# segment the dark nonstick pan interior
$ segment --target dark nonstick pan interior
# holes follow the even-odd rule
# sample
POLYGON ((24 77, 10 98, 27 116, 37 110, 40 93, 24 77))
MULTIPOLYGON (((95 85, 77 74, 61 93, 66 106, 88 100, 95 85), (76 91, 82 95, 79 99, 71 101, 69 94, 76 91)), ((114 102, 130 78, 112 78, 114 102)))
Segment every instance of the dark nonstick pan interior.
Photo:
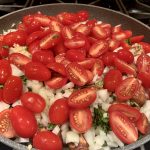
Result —
MULTIPOLYGON (((134 35, 138 35, 142 34, 145 35, 145 41, 150 42, 150 28, 142 23, 136 20, 135 19, 125 15, 118 12, 113 11, 108 9, 95 6, 86 5, 80 4, 50 4, 48 5, 44 5, 33 7, 28 8, 11 13, 0 18, 0 33, 2 33, 4 29, 5 30, 10 29, 12 24, 15 23, 19 23, 23 16, 32 13, 36 13, 34 12, 40 11, 48 15, 55 15, 60 12, 66 11, 75 12, 79 10, 87 10, 90 14, 90 19, 95 18, 104 22, 111 23, 109 24, 115 25, 122 24, 123 28, 132 30, 134 35)), ((145 136, 140 140, 133 144, 126 146, 123 148, 121 149, 128 150, 133 149, 145 143, 150 140, 150 135, 146 135, 148 136, 145 136)), ((19 144, 17 144, 14 142, 10 140, 5 139, 7 138, 0 137, 0 141, 14 148, 22 150, 26 149, 26 148, 19 144)))

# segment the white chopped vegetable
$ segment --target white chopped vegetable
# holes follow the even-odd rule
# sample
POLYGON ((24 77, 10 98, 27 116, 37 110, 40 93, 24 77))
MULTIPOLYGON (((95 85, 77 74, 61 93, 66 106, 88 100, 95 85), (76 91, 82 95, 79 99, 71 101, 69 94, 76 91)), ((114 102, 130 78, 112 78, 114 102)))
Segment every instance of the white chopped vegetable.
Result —
POLYGON ((25 74, 19 69, 19 68, 12 64, 11 65, 12 71, 12 75, 20 77, 21 76, 25 74))
POLYGON ((68 131, 66 135, 66 143, 71 143, 72 142, 76 144, 77 146, 79 142, 79 134, 77 134, 77 133, 72 131, 68 131))
POLYGON ((100 148, 102 147, 105 142, 104 138, 101 136, 99 135, 95 137, 94 141, 96 145, 100 148))
POLYGON ((58 135, 58 134, 60 131, 60 127, 58 125, 56 126, 55 127, 52 131, 54 134, 58 135))
POLYGON ((9 108, 10 106, 11 105, 4 103, 6 102, 0 101, 0 112, 4 110, 9 108))
POLYGON ((117 52, 122 49, 124 48, 121 47, 116 48, 113 52, 117 52))
POLYGON ((103 72, 105 75, 108 71, 109 73, 110 68, 109 70, 109 67, 105 67, 103 72))
POLYGON ((29 142, 29 138, 23 138, 19 137, 18 140, 19 143, 25 143, 29 142))
POLYGON ((64 91, 63 97, 69 98, 68 97, 72 94, 73 90, 73 89, 68 89, 64 91))
POLYGON ((41 123, 45 126, 47 126, 49 121, 48 114, 47 114, 44 112, 42 112, 41 115, 41 123))
POLYGON ((109 94, 107 89, 101 89, 97 91, 97 95, 99 99, 100 99, 104 102, 109 98, 109 94))
POLYGON ((111 104, 106 103, 102 103, 102 108, 104 111, 108 111, 108 107, 109 108, 111 104))
POLYGON ((19 106, 17 105, 22 105, 21 101, 19 100, 18 100, 12 104, 12 107, 19 106))
POLYGON ((62 125, 61 128, 62 131, 68 131, 69 129, 69 123, 66 123, 62 125))
POLYGON ((69 89, 74 87, 74 83, 72 82, 70 82, 68 83, 61 88, 62 89, 64 90, 69 89))
POLYGON ((95 132, 93 128, 89 130, 84 134, 84 136, 86 140, 89 145, 94 145, 95 132))

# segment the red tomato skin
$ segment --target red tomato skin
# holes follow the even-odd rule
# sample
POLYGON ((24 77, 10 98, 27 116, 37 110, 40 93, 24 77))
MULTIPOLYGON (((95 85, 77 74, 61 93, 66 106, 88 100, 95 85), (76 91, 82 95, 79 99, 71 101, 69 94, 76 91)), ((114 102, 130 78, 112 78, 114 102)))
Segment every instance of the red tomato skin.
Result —
POLYGON ((35 40, 35 41, 30 44, 29 43, 28 50, 31 54, 33 54, 38 51, 42 50, 40 47, 40 41, 39 40, 35 40))
POLYGON ((55 56, 61 54, 66 53, 67 49, 66 47, 65 47, 63 42, 59 42, 56 46, 53 47, 53 49, 55 56))
POLYGON ((61 125, 67 122, 69 118, 69 111, 68 100, 64 98, 60 99, 59 99, 54 102, 50 107, 49 112, 49 120, 52 122, 50 123, 57 124, 61 124, 61 125))
POLYGON ((32 61, 35 62, 39 62, 45 65, 46 65, 55 61, 54 57, 52 52, 47 50, 38 50, 40 51, 35 51, 37 52, 33 53, 32 57, 32 61))
POLYGON ((29 63, 25 65, 24 70, 25 68, 25 75, 26 75, 28 79, 41 81, 45 81, 51 78, 51 73, 49 69, 45 67, 42 63, 36 62, 29 62, 29 63))
POLYGON ((114 111, 110 113, 109 114, 110 121, 109 119, 110 126, 113 131, 120 140, 125 143, 128 144, 135 143, 133 142, 137 141, 138 137, 138 133, 134 125, 124 114, 117 111, 114 111), (125 127, 124 125, 125 123, 125 127), (132 133, 132 137, 131 135, 132 133))
POLYGON ((137 35, 139 36, 134 36, 130 38, 131 43, 137 43, 141 42, 144 38, 144 35, 137 35))
POLYGON ((116 49, 120 46, 120 42, 114 39, 110 39, 108 42, 109 47, 109 51, 114 51, 116 49))
POLYGON ((54 77, 44 83, 51 89, 58 89, 62 87, 67 83, 68 79, 65 77, 63 77, 59 76, 61 77, 57 76, 59 77, 54 77))
POLYGON ((62 142, 59 136, 55 135, 53 132, 49 131, 41 131, 39 132, 38 132, 34 135, 33 140, 33 145, 36 149, 45 150, 62 150, 62 142))
POLYGON ((93 75, 99 74, 97 75, 101 76, 104 70, 104 65, 102 60, 101 59, 97 59, 94 64, 92 70, 93 75))
POLYGON ((74 62, 69 64, 68 64, 66 68, 67 75, 68 79, 74 83, 75 84, 79 86, 81 86, 85 85, 88 81, 88 76, 86 70, 80 65, 74 62))
POLYGON ((0 89, 0 101, 4 100, 3 99, 3 89, 0 89))
POLYGON ((119 50, 117 53, 118 58, 126 62, 127 63, 131 64, 132 62, 133 64, 134 58, 134 57, 132 53, 130 51, 122 49, 123 50, 119 50))
POLYGON ((139 43, 142 47, 143 48, 145 53, 150 53, 150 44, 145 42, 139 42, 139 43))
POLYGON ((99 41, 93 44, 89 50, 89 55, 92 57, 98 57, 102 55, 103 54, 108 51, 108 43, 105 41, 101 41, 103 40, 99 41))
POLYGON ((5 45, 10 46, 10 47, 14 45, 14 44, 25 45, 26 43, 27 34, 23 31, 13 31, 15 32, 11 32, 5 35, 3 40, 4 44, 5 45))
POLYGON ((85 108, 87 109, 71 109, 70 112, 70 124, 71 128, 75 129, 76 130, 80 133, 84 133, 92 127, 92 114, 89 108, 85 108))
POLYGON ((128 117, 130 121, 134 123, 137 122, 138 119, 140 118, 141 114, 139 110, 129 105, 122 103, 118 103, 120 104, 113 104, 109 107, 108 112, 110 113, 114 111, 118 111, 122 113, 128 117))
POLYGON ((23 106, 16 106, 13 108, 12 109, 10 114, 10 118, 12 123, 13 128, 14 128, 17 135, 24 138, 29 138, 33 137, 34 133, 35 134, 37 130, 37 124, 34 114, 29 110, 23 106))
POLYGON ((32 60, 28 57, 20 53, 13 53, 11 54, 10 54, 8 58, 10 62, 11 63, 15 65, 19 68, 23 70, 25 65, 31 61, 32 60))
POLYGON ((86 10, 82 10, 78 12, 77 11, 77 16, 80 22, 81 21, 85 21, 89 18, 89 14, 86 10))
POLYGON ((14 76, 10 76, 7 80, 4 85, 3 92, 3 101, 6 103, 11 104, 18 100, 20 97, 22 93, 23 85, 22 80, 18 77, 14 76))
POLYGON ((83 109, 81 108, 86 108, 92 104, 94 102, 96 98, 96 89, 94 88, 83 88, 85 89, 78 90, 72 93, 69 97, 68 101, 68 105, 73 108, 78 108, 83 109))
POLYGON ((11 77, 12 72, 11 65, 10 67, 9 61, 8 61, 4 59, 2 60, 0 60, 0 84, 4 84, 8 78, 10 75, 11 77))
POLYGON ((115 92, 116 94, 119 102, 120 101, 126 101, 132 98, 139 87, 139 82, 136 78, 132 77, 129 77, 121 81, 121 82, 118 86, 118 88, 117 86, 115 92))
POLYGON ((30 92, 27 92, 23 94, 20 99, 24 107, 28 108, 30 110, 35 113, 41 113, 44 109, 46 104, 44 99, 38 94, 30 92))
POLYGON ((0 41, 0 59, 3 58, 4 58, 8 57, 9 53, 9 48, 5 48, 3 42, 4 41, 0 41))
POLYGON ((142 84, 145 88, 149 89, 150 87, 150 74, 147 72, 139 72, 138 77, 142 82, 142 84))
POLYGON ((116 88, 120 83, 122 80, 122 75, 120 71, 118 70, 112 69, 114 70, 111 70, 107 73, 106 74, 104 78, 104 88, 108 89, 108 91, 110 91, 114 92, 116 88))
POLYGON ((74 31, 68 26, 64 26, 62 29, 61 33, 64 40, 73 38, 74 34, 74 31))
POLYGON ((90 34, 91 30, 91 27, 86 25, 87 24, 81 24, 76 28, 76 32, 82 33, 82 34, 86 35, 86 36, 90 34))

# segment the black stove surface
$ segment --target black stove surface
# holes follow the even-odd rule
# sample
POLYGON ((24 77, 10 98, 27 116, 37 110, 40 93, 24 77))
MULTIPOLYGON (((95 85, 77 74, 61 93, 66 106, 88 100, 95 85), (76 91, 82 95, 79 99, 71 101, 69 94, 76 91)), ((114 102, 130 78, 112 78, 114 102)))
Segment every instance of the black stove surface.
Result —
MULTIPOLYGON (((0 0, 0 16, 1 16, 13 11, 27 7, 44 4, 55 3, 76 3, 89 4, 103 7, 115 10, 131 16, 141 21, 149 26, 150 26, 150 0, 68 0, 27 0, 0 0)), ((147 143, 136 149, 134 150, 150 150, 150 142, 147 143)), ((13 150, 13 149, 9 147, 4 145, 5 144, 0 143, 0 150, 13 150)))

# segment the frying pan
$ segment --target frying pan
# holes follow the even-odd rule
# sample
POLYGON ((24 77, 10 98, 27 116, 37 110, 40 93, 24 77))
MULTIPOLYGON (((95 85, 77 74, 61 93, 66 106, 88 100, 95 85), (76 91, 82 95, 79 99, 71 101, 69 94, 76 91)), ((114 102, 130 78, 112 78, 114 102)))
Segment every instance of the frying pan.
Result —
MULTIPOLYGON (((137 20, 128 16, 112 10, 100 7, 88 5, 71 3, 67 4, 61 3, 63 4, 52 4, 42 5, 31 7, 14 12, 6 15, 2 17, 0 17, 0 33, 2 33, 4 29, 5 30, 10 29, 12 24, 15 23, 19 23, 23 16, 28 15, 26 14, 34 13, 38 11, 40 11, 48 15, 55 15, 60 12, 66 11, 75 12, 81 10, 87 10, 90 14, 90 19, 95 18, 104 22, 111 23, 109 24, 115 25, 122 24, 124 29, 128 29, 132 30, 134 35, 138 35, 143 34, 145 35, 145 41, 150 42, 150 27, 149 27, 137 20)), ((134 143, 123 147, 124 148, 117 148, 114 150, 121 150, 119 149, 126 150, 130 150, 136 148, 150 140, 150 134, 149 134, 147 135, 146 135, 141 139, 134 143)), ((5 144, 13 148, 20 150, 26 150, 27 148, 26 146, 19 144, 11 140, 4 137, 0 136, 0 141, 5 144)))

